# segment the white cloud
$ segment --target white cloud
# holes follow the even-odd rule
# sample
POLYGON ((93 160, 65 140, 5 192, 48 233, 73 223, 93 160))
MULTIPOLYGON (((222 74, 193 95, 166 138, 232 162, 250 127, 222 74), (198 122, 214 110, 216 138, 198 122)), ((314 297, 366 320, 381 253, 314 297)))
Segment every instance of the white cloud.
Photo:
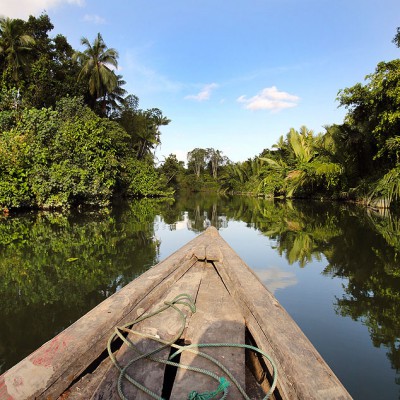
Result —
POLYGON ((26 18, 30 15, 36 16, 44 11, 48 11, 57 7, 64 4, 69 4, 81 6, 85 5, 85 0, 20 0, 16 1, 6 0, 0 0, 0 15, 5 16, 11 18, 26 18))
POLYGON ((298 282, 296 275, 292 272, 287 272, 280 269, 276 267, 261 270, 255 269, 255 271, 258 276, 273 294, 278 289, 283 289, 290 286, 296 285, 298 282))
POLYGON ((88 22, 96 24, 103 24, 107 21, 106 20, 98 15, 92 15, 86 14, 85 16, 84 14, 83 20, 84 22, 88 22))
POLYGON ((189 95, 184 98, 187 99, 199 101, 204 101, 209 99, 212 91, 219 86, 215 83, 212 83, 207 85, 196 95, 189 95))
POLYGON ((289 108, 296 107, 300 99, 298 96, 292 95, 286 92, 280 91, 274 86, 264 89, 256 95, 248 99, 245 95, 240 96, 237 101, 244 104, 246 109, 255 110, 270 110, 274 112, 277 112, 283 109, 289 108))

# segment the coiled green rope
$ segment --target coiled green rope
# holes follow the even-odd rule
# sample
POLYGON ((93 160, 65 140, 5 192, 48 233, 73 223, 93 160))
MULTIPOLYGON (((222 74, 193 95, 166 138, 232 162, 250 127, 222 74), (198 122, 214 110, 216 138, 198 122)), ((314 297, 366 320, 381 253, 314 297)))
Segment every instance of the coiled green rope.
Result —
POLYGON ((236 386, 246 400, 251 400, 234 376, 229 372, 225 366, 208 354, 193 349, 195 348, 210 347, 233 347, 249 349, 260 354, 264 357, 271 363, 273 371, 273 381, 270 389, 263 400, 267 400, 275 389, 277 382, 277 369, 273 361, 268 354, 257 348, 252 346, 243 344, 221 343, 195 344, 184 346, 180 346, 174 343, 181 337, 184 330, 186 322, 186 318, 184 314, 176 305, 181 304, 189 307, 192 313, 196 312, 196 307, 190 295, 186 294, 180 294, 171 301, 164 303, 164 306, 152 313, 146 314, 132 322, 116 328, 114 333, 109 339, 107 345, 108 354, 113 363, 120 372, 117 385, 119 395, 122 400, 129 400, 123 392, 122 385, 123 378, 135 386, 155 399, 160 400, 165 400, 135 380, 127 373, 127 369, 138 360, 146 358, 154 361, 204 374, 209 376, 216 380, 219 384, 216 390, 199 393, 195 391, 190 392, 188 396, 188 400, 210 400, 221 394, 220 400, 227 399, 229 383, 224 377, 220 377, 207 370, 170 361, 183 351, 188 351, 205 358, 217 365, 230 379, 236 386), (160 313, 168 309, 172 308, 179 314, 181 321, 181 326, 177 335, 170 341, 165 341, 156 337, 131 330, 132 326, 142 321, 160 313), (119 364, 111 349, 111 343, 117 335, 128 346, 137 352, 138 356, 129 361, 127 365, 123 367, 119 364), (134 343, 128 338, 123 335, 123 333, 129 333, 156 341, 163 345, 159 348, 144 354, 140 352, 134 343), (179 349, 167 360, 153 356, 167 347, 171 347, 179 349))
POLYGON ((214 397, 220 393, 225 392, 225 388, 226 389, 229 387, 230 383, 223 377, 220 378, 220 383, 218 387, 215 391, 211 392, 205 392, 200 394, 196 391, 192 391, 188 396, 188 400, 206 400, 214 398, 214 397))

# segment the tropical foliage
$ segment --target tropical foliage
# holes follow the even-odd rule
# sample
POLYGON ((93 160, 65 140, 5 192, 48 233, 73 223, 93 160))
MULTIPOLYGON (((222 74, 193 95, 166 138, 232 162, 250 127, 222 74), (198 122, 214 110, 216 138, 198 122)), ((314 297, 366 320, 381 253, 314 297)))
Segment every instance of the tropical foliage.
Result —
MULTIPOLYGON (((222 164, 217 174, 213 172, 212 177, 218 184, 219 190, 227 192, 244 193, 274 197, 283 196, 288 198, 297 197, 320 197, 348 200, 355 200, 377 208, 388 208, 400 200, 400 58, 387 62, 379 63, 374 73, 367 76, 365 84, 358 83, 351 87, 340 90, 338 95, 339 105, 346 108, 347 112, 343 124, 325 126, 323 132, 315 133, 303 125, 298 131, 292 127, 285 136, 281 136, 273 148, 263 150, 259 155, 246 161, 233 163, 229 162, 222 164)), ((197 179, 192 181, 197 183, 202 176, 207 176, 206 163, 207 150, 198 148, 188 153, 188 173, 193 172, 197 179)), ((393 41, 400 48, 400 27, 393 41)))
POLYGON ((0 208, 19 208, 23 207, 54 208, 81 204, 106 205, 117 195, 142 197, 172 195, 166 181, 155 167, 153 150, 161 143, 160 127, 170 122, 157 107, 144 111, 138 108, 138 98, 133 95, 126 96, 123 77, 115 73, 118 66, 118 51, 107 47, 100 32, 92 42, 82 37, 83 51, 75 51, 61 34, 52 39, 47 35, 54 27, 45 13, 37 18, 31 16, 27 21, 5 18, 0 18, 0 208))
POLYGON ((92 45, 86 37, 81 38, 81 44, 87 48, 82 52, 75 52, 73 56, 73 60, 77 60, 81 69, 77 80, 88 84, 88 88, 93 106, 98 99, 102 104, 102 112, 106 114, 106 102, 107 94, 112 93, 116 88, 118 84, 118 77, 112 70, 118 68, 118 53, 115 49, 107 47, 100 33, 99 32, 92 45))
POLYGON ((160 138, 160 127, 167 125, 171 122, 169 119, 163 115, 161 110, 157 108, 143 110, 139 108, 139 100, 137 96, 129 95, 121 102, 121 107, 115 114, 115 118, 126 131, 130 137, 129 144, 129 148, 136 156, 138 160, 153 158, 152 151, 161 143, 160 138))
MULTIPOLYGON (((107 46, 100 32, 93 41, 82 37, 83 50, 74 50, 62 34, 52 38, 47 35, 54 28, 48 16, 44 14, 37 18, 31 16, 27 21, 5 18, 0 19, 0 207, 53 207, 84 203, 107 204, 115 195, 138 196, 170 195, 173 190, 210 191, 232 193, 249 193, 266 197, 304 198, 309 197, 358 200, 375 207, 389 207, 399 201, 400 193, 400 59, 379 63, 374 73, 367 76, 365 82, 339 91, 338 104, 348 110, 343 123, 324 127, 322 132, 316 133, 304 126, 293 128, 279 138, 275 145, 249 160, 232 163, 219 149, 198 147, 188 152, 186 168, 172 154, 156 167, 155 150, 161 143, 161 128, 171 122, 158 108, 140 109, 138 96, 125 92, 123 76, 116 74, 118 66, 118 51, 107 46)), ((398 46, 400 42, 398 30, 393 42, 398 46)))
POLYGON ((23 31, 22 27, 18 20, 2 17, 0 17, 0 54, 4 60, 5 64, 8 66, 5 73, 10 75, 15 83, 19 83, 21 69, 23 68, 28 54, 35 42, 33 37, 23 31))

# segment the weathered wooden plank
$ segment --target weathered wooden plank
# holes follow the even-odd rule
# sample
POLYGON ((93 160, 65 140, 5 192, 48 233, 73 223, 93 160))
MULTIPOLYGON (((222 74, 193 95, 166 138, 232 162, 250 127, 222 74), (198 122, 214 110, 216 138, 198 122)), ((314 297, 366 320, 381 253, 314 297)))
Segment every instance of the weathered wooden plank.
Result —
POLYGON ((197 259, 203 261, 203 260, 212 261, 222 261, 222 254, 219 248, 212 242, 212 238, 220 236, 218 232, 215 228, 211 227, 211 229, 209 228, 198 238, 197 245, 194 249, 193 254, 197 259))
POLYGON ((222 261, 222 254, 218 247, 211 244, 212 245, 205 244, 201 244, 194 249, 193 254, 198 260, 205 261, 203 260, 210 261, 222 261))
POLYGON ((21 399, 56 398, 86 369, 89 364, 101 354, 115 325, 124 323, 124 318, 132 309, 136 308, 139 314, 144 312, 152 303, 158 297, 167 290, 169 285, 185 273, 195 263, 195 257, 191 260, 193 249, 204 238, 198 237, 193 240, 159 264, 143 274, 118 292, 111 296, 69 327, 5 373, 0 378, 1 385, 0 400, 9 399, 21 399))
MULTIPOLYGON (((242 313, 246 321, 246 325, 254 338, 258 347, 272 357, 276 365, 279 372, 279 377, 277 389, 283 399, 296 399, 300 398, 293 385, 292 377, 287 375, 285 367, 281 363, 281 359, 285 357, 284 353, 274 347, 273 342, 279 334, 279 331, 271 337, 266 335, 263 330, 263 326, 269 323, 271 316, 268 316, 266 320, 260 322, 253 314, 253 310, 249 309, 247 298, 240 298, 243 294, 240 289, 233 287, 232 281, 236 282, 238 278, 228 261, 222 264, 214 263, 229 291, 241 308, 242 313), (233 277, 227 277, 228 273, 234 275, 233 277)), ((257 296, 261 295, 264 296, 264 290, 254 285, 252 288, 252 295, 257 296)), ((289 359, 283 362, 291 363, 292 362, 290 353, 285 355, 289 359)), ((267 368, 272 376, 272 367, 266 362, 267 368)), ((245 275, 241 275, 239 279, 249 279, 246 273, 245 275)), ((253 278, 251 276, 251 283, 253 278)), ((247 297, 247 294, 243 295, 247 297)))
MULTIPOLYGON (((246 386, 249 396, 253 400, 260 399, 264 398, 266 393, 268 393, 271 388, 271 384, 270 381, 272 380, 267 368, 266 362, 259 353, 248 350, 246 353, 246 386)), ((278 397, 274 395, 278 393, 276 389, 270 396, 270 400, 274 400, 278 397)), ((248 340, 248 336, 246 343, 247 344, 257 347, 256 343, 252 340, 248 340)))
POLYGON ((206 251, 206 246, 207 245, 201 244, 197 246, 193 249, 193 256, 194 256, 199 260, 203 260, 205 259, 206 251))
POLYGON ((350 399, 351 397, 338 379, 297 325, 275 298, 265 287, 259 279, 222 238, 216 236, 213 240, 219 245, 224 259, 223 263, 215 263, 216 267, 229 291, 233 295, 245 318, 247 326, 260 348, 270 354, 278 365, 279 373, 279 384, 278 388, 283 398, 322 399, 350 399))
POLYGON ((206 247, 206 254, 205 256, 207 261, 218 261, 222 262, 223 261, 223 257, 219 247, 212 244, 211 244, 206 247))
POLYGON ((105 358, 95 370, 91 373, 85 375, 70 388, 66 391, 60 396, 59 400, 68 400, 66 399, 75 400, 85 400, 90 399, 95 391, 99 385, 102 379, 105 374, 109 369, 112 362, 110 358, 105 358))
MULTIPOLYGON (((197 312, 191 317, 185 337, 185 342, 192 343, 245 343, 245 326, 243 318, 214 268, 212 264, 208 263, 200 288, 196 303, 197 312)), ((176 376, 171 399, 185 399, 191 391, 195 389, 198 393, 215 390, 218 386, 218 382, 208 376, 183 369, 179 369, 176 376)), ((220 348, 202 348, 201 351, 210 355, 226 366, 244 388, 245 384, 245 353, 243 349, 222 347, 220 348)), ((206 369, 213 372, 218 376, 225 376, 218 366, 201 357, 189 352, 182 352, 180 363, 206 369)), ((229 389, 229 399, 241 399, 242 397, 235 385, 229 389)))
MULTIPOLYGON (((157 336, 162 339, 168 341, 173 339, 177 334, 181 326, 181 320, 178 313, 171 308, 163 312, 143 321, 133 326, 133 330, 147 334, 157 336)), ((178 295, 184 293, 190 295, 195 301, 203 274, 204 267, 203 263, 197 262, 188 272, 172 285, 162 298, 157 300, 154 304, 148 311, 149 313, 159 309, 164 305, 164 301, 169 301, 173 299, 178 295)), ((134 379, 142 384, 160 397, 162 392, 165 369, 165 364, 153 362, 148 360, 140 360, 132 365, 127 371, 134 379)), ((119 399, 117 388, 117 382, 119 373, 114 366, 112 366, 95 392, 92 398, 93 400, 108 399, 119 399)), ((129 335, 129 338, 136 344, 143 354, 161 347, 161 344, 148 339, 141 339, 134 335, 129 335)), ((128 382, 124 382, 123 387, 125 397, 139 400, 149 398, 147 395, 128 382)), ((134 358, 136 353, 124 345, 118 352, 117 359, 120 365, 124 366, 128 364, 130 360, 134 358)), ((190 321, 191 311, 187 306, 178 305, 186 317, 186 321, 190 321)), ((167 359, 171 348, 166 348, 161 353, 157 353, 157 357, 167 359)))
MULTIPOLYGON (((215 228, 211 228, 157 266, 153 268, 112 296, 0 377, 0 400, 27 399, 55 399, 69 387, 101 353, 115 325, 121 325, 140 316, 164 296, 171 286, 181 278, 186 280, 185 273, 195 264, 196 258, 213 261, 228 291, 234 298, 257 345, 272 356, 277 364, 280 376, 278 385, 279 393, 283 399, 349 399, 350 396, 312 345, 271 293, 219 235, 215 228)), ((216 313, 215 303, 208 307, 201 307, 205 312, 212 310, 211 314, 216 313)), ((98 375, 89 377, 90 385, 97 385, 98 375)), ((208 293, 219 293, 210 287, 208 293)), ((193 328, 193 332, 200 332, 200 328, 193 328)), ((188 330, 187 337, 193 335, 188 330)), ((207 267, 211 272, 213 267, 207 267)))

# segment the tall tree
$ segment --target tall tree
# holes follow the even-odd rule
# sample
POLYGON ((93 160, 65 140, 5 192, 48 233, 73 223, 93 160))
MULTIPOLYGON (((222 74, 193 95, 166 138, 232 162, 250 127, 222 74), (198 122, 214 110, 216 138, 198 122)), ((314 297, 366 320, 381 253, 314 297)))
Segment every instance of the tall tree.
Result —
MULTIPOLYGON (((38 108, 47 107, 54 107, 57 101, 63 97, 68 95, 72 97, 79 95, 83 95, 88 92, 82 89, 82 84, 77 82, 79 71, 77 63, 72 61, 73 50, 63 35, 57 35, 53 40, 48 34, 54 27, 47 14, 43 14, 38 17, 30 16, 28 21, 18 20, 3 21, 5 25, 11 25, 10 29, 3 30, 4 36, 6 31, 10 33, 11 31, 23 34, 22 39, 28 38, 29 46, 25 45, 21 52, 23 64, 17 69, 18 77, 12 77, 13 69, 6 61, 4 53, 0 55, 0 70, 2 70, 2 84, 6 87, 18 87, 25 106, 38 108)), ((2 40, 9 44, 11 40, 2 40)))
POLYGON ((2 17, 0 17, 0 54, 4 57, 6 69, 3 73, 7 72, 7 68, 11 72, 11 76, 14 82, 19 85, 21 70, 27 62, 27 58, 28 54, 35 42, 34 38, 23 31, 23 21, 17 19, 13 19, 2 17))
MULTIPOLYGON (((350 155, 358 157, 358 175, 360 187, 363 187, 361 178, 368 181, 368 187, 371 196, 382 201, 379 206, 386 207, 394 200, 400 199, 400 111, 400 58, 387 62, 380 62, 377 66, 374 73, 367 76, 365 85, 358 83, 352 87, 343 90, 339 92, 340 105, 345 107, 348 111, 343 125, 341 129, 343 143, 352 143, 357 138, 356 147, 350 155)), ((400 30, 395 39, 400 40, 400 30)))
POLYGON ((205 163, 206 159, 207 151, 208 150, 200 148, 196 148, 191 151, 187 153, 187 157, 188 163, 193 169, 197 177, 200 177, 201 171, 203 171, 205 167, 205 163))
POLYGON ((179 182, 183 177, 185 172, 184 163, 183 161, 178 161, 178 160, 175 154, 170 154, 165 160, 159 169, 161 173, 165 176, 166 181, 168 185, 171 185, 176 188, 179 186, 179 182))
POLYGON ((35 45, 33 51, 35 54, 35 58, 38 58, 45 53, 47 54, 51 52, 51 43, 52 39, 48 35, 50 31, 54 30, 54 26, 51 21, 47 14, 43 13, 39 17, 35 17, 31 15, 25 23, 24 21, 24 29, 26 33, 33 37, 35 41, 35 45))
POLYGON ((97 100, 102 99, 102 110, 105 115, 106 109, 106 97, 107 93, 111 93, 118 86, 118 79, 112 68, 118 68, 118 53, 115 49, 107 47, 100 33, 98 33, 92 45, 86 37, 81 38, 81 44, 87 48, 82 52, 75 52, 73 58, 79 62, 81 66, 81 70, 78 76, 78 80, 87 82, 89 91, 91 98, 91 104, 93 109, 97 100))
POLYGON ((122 104, 122 109, 119 114, 118 122, 122 125, 130 137, 129 146, 136 154, 136 158, 139 160, 151 155, 151 151, 157 147, 161 143, 160 138, 160 127, 163 125, 168 125, 170 120, 163 115, 161 110, 157 108, 146 110, 139 109, 139 100, 137 96, 133 95, 129 95, 124 100, 122 104))
POLYGON ((140 140, 139 139, 138 160, 143 158, 158 146, 161 144, 160 135, 160 127, 167 125, 171 122, 167 117, 163 116, 162 111, 157 108, 153 108, 143 111, 139 109, 138 117, 140 117, 142 121, 141 125, 141 129, 138 129, 136 133, 140 140))
POLYGON ((215 150, 214 148, 207 148, 207 159, 209 162, 211 166, 212 174, 215 180, 218 176, 218 168, 222 165, 224 161, 226 161, 222 154, 223 153, 219 150, 215 150))
POLYGON ((120 111, 122 110, 124 101, 125 101, 124 97, 127 92, 122 86, 126 84, 121 75, 116 75, 117 79, 117 84, 112 92, 107 93, 106 98, 107 96, 106 103, 106 112, 108 117, 112 118, 116 118, 120 116, 120 111))

